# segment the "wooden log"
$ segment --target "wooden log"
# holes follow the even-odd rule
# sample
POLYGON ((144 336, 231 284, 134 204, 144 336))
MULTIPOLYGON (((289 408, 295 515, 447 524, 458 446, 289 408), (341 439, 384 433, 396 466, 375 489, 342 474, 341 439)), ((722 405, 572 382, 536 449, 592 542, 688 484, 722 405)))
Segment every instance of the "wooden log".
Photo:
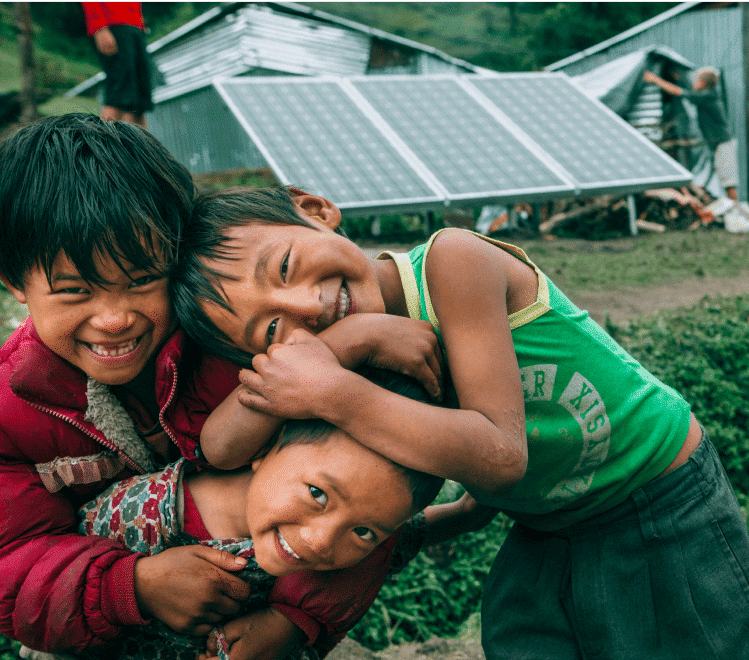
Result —
POLYGON ((662 233, 666 231, 666 227, 661 224, 649 221, 638 219, 636 223, 638 228, 643 231, 647 231, 659 233, 662 233))

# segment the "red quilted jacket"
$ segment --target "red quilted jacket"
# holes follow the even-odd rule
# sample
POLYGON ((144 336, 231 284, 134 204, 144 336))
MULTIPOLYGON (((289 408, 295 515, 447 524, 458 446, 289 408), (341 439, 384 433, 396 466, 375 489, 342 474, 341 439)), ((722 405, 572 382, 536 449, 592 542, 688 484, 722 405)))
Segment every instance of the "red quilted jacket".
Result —
MULTIPOLYGON (((117 636, 122 626, 146 623, 138 613, 133 584, 134 563, 138 557, 110 539, 77 535, 76 510, 114 481, 140 472, 137 452, 128 451, 119 438, 109 438, 90 421, 93 396, 86 375, 48 349, 39 339, 30 319, 20 326, 0 349, 0 633, 40 651, 79 651, 117 636)), ((384 544, 353 569, 328 573, 302 572, 278 579, 271 595, 274 606, 305 631, 311 642, 321 633, 331 636, 332 644, 358 621, 374 600, 390 566, 393 544, 384 544)), ((238 367, 213 356, 203 356, 179 330, 166 341, 157 358, 156 392, 163 426, 185 458, 206 466, 195 454, 205 417, 237 386, 238 367)), ((140 416, 137 409, 127 408, 134 420, 140 416)))

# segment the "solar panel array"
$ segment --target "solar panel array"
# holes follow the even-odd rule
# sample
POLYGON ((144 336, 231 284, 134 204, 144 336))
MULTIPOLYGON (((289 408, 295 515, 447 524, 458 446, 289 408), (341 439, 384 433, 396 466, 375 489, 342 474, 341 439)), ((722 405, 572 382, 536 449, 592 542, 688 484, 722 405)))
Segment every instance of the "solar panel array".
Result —
POLYGON ((499 75, 361 76, 350 78, 238 78, 214 82, 215 87, 283 183, 294 184, 331 199, 347 214, 434 208, 453 202, 537 201, 602 192, 629 192, 690 182, 691 174, 595 99, 588 98, 565 74, 557 73, 497 74, 499 75))

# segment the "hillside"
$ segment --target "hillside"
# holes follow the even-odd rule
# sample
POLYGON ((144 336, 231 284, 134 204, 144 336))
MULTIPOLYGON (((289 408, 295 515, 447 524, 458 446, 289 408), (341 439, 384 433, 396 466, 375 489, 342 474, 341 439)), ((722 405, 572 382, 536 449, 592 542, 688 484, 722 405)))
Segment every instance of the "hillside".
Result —
POLYGON ((536 2, 449 2, 383 3, 313 2, 308 6, 437 48, 450 55, 467 60, 474 64, 501 71, 536 70, 617 34, 672 7, 677 3, 592 2, 578 3, 536 2))

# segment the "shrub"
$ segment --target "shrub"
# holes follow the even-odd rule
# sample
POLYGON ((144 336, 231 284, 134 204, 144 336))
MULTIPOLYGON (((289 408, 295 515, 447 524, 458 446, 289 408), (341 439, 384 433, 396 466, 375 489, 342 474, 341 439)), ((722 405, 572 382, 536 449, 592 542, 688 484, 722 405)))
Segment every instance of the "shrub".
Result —
MULTIPOLYGON (((472 614, 478 612, 483 584, 494 558, 509 527, 509 519, 500 514, 484 530, 464 535, 458 539, 425 548, 398 576, 394 584, 385 583, 373 605, 362 620, 350 634, 356 641, 373 650, 381 650, 389 645, 412 641, 424 641, 434 636, 447 637, 457 635, 472 614)), ((463 491, 462 487, 448 481, 437 501, 450 501, 458 498, 463 491)))
POLYGON ((625 326, 608 325, 607 330, 648 370, 678 391, 692 405, 694 413, 705 428, 719 453, 742 506, 746 506, 749 489, 749 438, 746 431, 749 418, 749 296, 733 298, 705 298, 693 308, 673 310, 634 321, 625 326))

